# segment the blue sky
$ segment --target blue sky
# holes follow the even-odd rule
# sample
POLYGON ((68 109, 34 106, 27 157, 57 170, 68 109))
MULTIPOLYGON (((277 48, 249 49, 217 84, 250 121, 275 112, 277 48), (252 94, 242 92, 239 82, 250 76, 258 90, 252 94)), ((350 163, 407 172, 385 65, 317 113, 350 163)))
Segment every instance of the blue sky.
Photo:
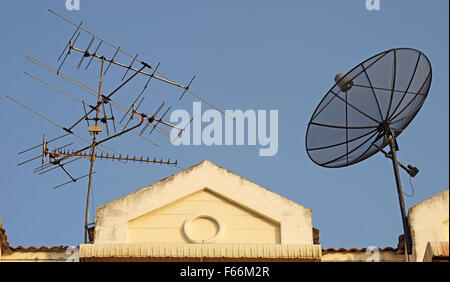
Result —
MULTIPOLYGON (((448 1, 381 0, 381 10, 366 11, 365 1, 130 1, 81 1, 81 10, 67 12, 64 1, 5 1, 0 10, 1 59, 0 78, 0 116, 1 142, 0 215, 11 245, 77 245, 82 243, 87 183, 85 179, 57 190, 50 188, 67 180, 62 170, 40 175, 34 174, 32 169, 41 163, 16 166, 21 161, 39 154, 39 149, 24 156, 16 153, 41 141, 43 133, 50 138, 64 134, 61 130, 8 100, 4 95, 10 95, 64 125, 68 125, 82 115, 82 106, 25 76, 24 71, 48 81, 82 99, 93 99, 83 92, 51 74, 43 71, 25 59, 25 55, 32 55, 55 67, 56 59, 73 31, 72 27, 48 12, 49 8, 77 22, 83 20, 84 27, 152 64, 161 63, 160 71, 184 84, 197 74, 191 89, 223 109, 279 110, 279 152, 274 157, 259 157, 257 146, 173 146, 162 134, 152 137, 160 146, 156 147, 134 136, 128 136, 106 145, 118 152, 178 159, 182 167, 186 168, 207 159, 312 210, 314 227, 320 228, 320 240, 323 247, 341 247, 396 246, 398 236, 403 233, 400 212, 391 163, 381 153, 348 168, 328 169, 317 166, 307 156, 304 143, 307 124, 315 108, 332 85, 334 76, 340 72, 344 73, 368 57, 393 47, 409 47, 421 50, 430 59, 433 69, 433 80, 428 98, 420 112, 399 139, 400 150, 397 155, 402 163, 416 165, 421 172, 413 179, 415 194, 413 198, 405 197, 406 206, 410 207, 448 188, 449 150, 449 29, 448 1)), ((97 207, 179 171, 177 168, 97 161, 95 167, 93 203, 97 207)), ((75 55, 62 69, 97 90, 98 64, 93 64, 88 71, 75 70, 80 56, 75 55)), ((152 83, 146 106, 150 112, 156 107, 151 97, 171 96, 177 98, 181 93, 179 89, 152 83)), ((142 82, 125 89, 120 97, 126 104, 142 87, 142 82)), ((113 89, 124 72, 116 70, 110 73, 104 89, 113 89)), ((81 162, 70 167, 75 175, 87 174, 88 162, 81 162)), ((175 107, 192 111, 193 96, 187 96, 175 107)), ((410 192, 409 176, 402 172, 403 187, 406 193, 410 192)), ((68 138, 57 145, 73 142, 75 147, 83 145, 75 139, 68 138)), ((104 48, 105 56, 111 56, 111 49, 104 48)), ((88 137, 87 131, 80 131, 80 135, 88 137)), ((128 64, 130 58, 122 58, 128 64)))

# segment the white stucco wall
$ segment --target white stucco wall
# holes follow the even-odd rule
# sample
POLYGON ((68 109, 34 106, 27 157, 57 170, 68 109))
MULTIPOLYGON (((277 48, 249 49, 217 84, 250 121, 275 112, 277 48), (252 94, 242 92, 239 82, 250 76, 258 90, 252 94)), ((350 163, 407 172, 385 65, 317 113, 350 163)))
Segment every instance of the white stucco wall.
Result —
POLYGON ((128 222, 203 189, 207 188, 220 196, 270 220, 280 223, 281 244, 313 244, 312 223, 312 214, 310 210, 231 172, 208 161, 205 161, 199 164, 114 201, 98 208, 96 222, 94 244, 126 243, 127 226, 128 222))
POLYGON ((427 244, 431 241, 448 241, 449 239, 448 229, 449 215, 449 190, 446 190, 414 206, 409 209, 409 215, 408 215, 411 228, 413 247, 412 261, 422 262, 423 260, 427 244))

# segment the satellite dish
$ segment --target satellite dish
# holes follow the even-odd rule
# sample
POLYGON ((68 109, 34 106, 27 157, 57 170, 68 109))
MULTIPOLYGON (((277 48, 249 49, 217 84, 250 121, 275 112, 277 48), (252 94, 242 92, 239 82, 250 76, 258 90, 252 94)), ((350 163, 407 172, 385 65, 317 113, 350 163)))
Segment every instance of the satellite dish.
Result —
POLYGON ((418 173, 418 169, 410 165, 406 167, 397 161, 396 152, 398 148, 396 139, 406 128, 418 112, 425 101, 431 84, 432 70, 429 60, 422 52, 409 48, 395 48, 380 53, 364 61, 345 74, 341 73, 335 76, 335 83, 322 100, 314 112, 308 125, 306 136, 306 148, 308 155, 314 163, 324 167, 334 168, 350 166, 364 160, 381 151, 392 160, 400 202, 407 246, 408 254, 412 254, 410 231, 405 212, 398 167, 405 169, 412 177, 418 173), (388 144, 391 150, 388 154, 383 149, 388 144))
POLYGON ((417 113, 424 102, 429 90, 431 82, 431 66, 429 60, 424 54, 417 50, 406 48, 387 50, 368 59, 354 68, 346 74, 338 74, 335 78, 336 83, 328 92, 322 100, 312 116, 308 126, 306 138, 306 146, 307 152, 312 161, 321 166, 328 167, 342 167, 352 165, 368 158, 387 145, 388 128, 392 129, 396 136, 400 135, 417 113))

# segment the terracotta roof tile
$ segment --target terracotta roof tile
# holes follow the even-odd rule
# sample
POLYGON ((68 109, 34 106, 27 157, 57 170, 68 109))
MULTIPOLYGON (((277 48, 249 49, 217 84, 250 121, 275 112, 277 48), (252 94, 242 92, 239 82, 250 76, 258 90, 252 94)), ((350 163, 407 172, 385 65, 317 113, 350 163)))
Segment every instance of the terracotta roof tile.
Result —
POLYGON ((32 246, 28 247, 20 246, 14 247, 10 246, 9 241, 8 243, 6 232, 4 228, 0 226, 0 248, 1 248, 7 253, 14 251, 30 252, 65 252, 68 247, 69 246, 55 246, 49 247, 45 246, 39 247, 32 246))
MULTIPOLYGON (((337 248, 339 249, 333 248, 329 248, 325 249, 322 249, 323 254, 324 253, 333 252, 364 252, 368 249, 366 248, 359 249, 357 248, 352 248, 348 249, 344 248, 337 248)), ((387 247, 386 248, 380 249, 378 250, 381 251, 388 251, 397 252, 398 250, 397 248, 387 247)))
POLYGON ((36 252, 65 252, 68 247, 69 246, 54 246, 50 247, 44 246, 39 247, 33 246, 26 247, 22 246, 18 246, 16 247, 10 247, 11 250, 14 251, 36 252))

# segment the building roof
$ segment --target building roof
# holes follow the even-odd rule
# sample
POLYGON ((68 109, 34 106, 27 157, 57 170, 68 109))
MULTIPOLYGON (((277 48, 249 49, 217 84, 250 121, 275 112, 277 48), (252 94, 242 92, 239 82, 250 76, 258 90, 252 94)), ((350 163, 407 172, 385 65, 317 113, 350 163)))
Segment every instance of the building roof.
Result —
POLYGON ((445 258, 448 260, 449 256, 449 242, 441 241, 435 241, 431 242, 428 242, 425 252, 424 258, 423 261, 426 262, 430 262, 434 260, 434 259, 445 258))
MULTIPOLYGON (((364 252, 368 249, 366 248, 360 248, 362 249, 356 248, 349 248, 351 249, 343 248, 328 248, 326 249, 322 249, 322 253, 339 252, 347 253, 352 252, 364 252)), ((387 247, 386 247, 382 249, 379 249, 379 251, 386 251, 393 252, 397 252, 398 250, 397 248, 387 247)))

